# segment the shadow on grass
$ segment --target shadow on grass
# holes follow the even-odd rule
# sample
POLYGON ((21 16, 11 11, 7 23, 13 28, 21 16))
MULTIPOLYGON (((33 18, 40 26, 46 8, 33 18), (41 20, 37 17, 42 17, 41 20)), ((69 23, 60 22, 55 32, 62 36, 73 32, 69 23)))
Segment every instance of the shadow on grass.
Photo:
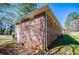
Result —
MULTIPOLYGON (((75 39, 70 36, 70 35, 67 34, 62 35, 61 37, 59 37, 52 44, 50 44, 50 46, 48 47, 48 50, 54 49, 52 48, 58 47, 57 50, 54 53, 52 53, 53 56, 55 54, 60 51, 61 49, 64 48, 64 46, 66 46, 67 45, 72 48, 72 52, 74 56, 76 53, 75 53, 75 48, 77 47, 75 45, 79 45, 79 42, 75 40, 75 39), (74 45, 74 46, 73 45, 74 45)), ((66 52, 66 51, 65 52, 66 52)))
POLYGON ((61 46, 68 45, 72 44, 79 45, 79 42, 78 42, 73 38, 69 35, 68 34, 64 34, 63 36, 57 38, 48 48, 49 49, 51 49, 55 47, 61 46))

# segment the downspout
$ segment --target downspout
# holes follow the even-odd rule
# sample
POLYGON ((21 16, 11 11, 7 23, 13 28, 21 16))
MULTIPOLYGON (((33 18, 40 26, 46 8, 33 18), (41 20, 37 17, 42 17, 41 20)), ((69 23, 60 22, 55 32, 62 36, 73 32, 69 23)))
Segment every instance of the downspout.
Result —
POLYGON ((47 16, 47 12, 45 15, 46 19, 45 23, 46 27, 45 26, 46 30, 46 34, 45 32, 46 35, 45 38, 46 36, 45 41, 45 50, 47 51, 48 50, 47 45, 48 47, 47 42, 47 19, 48 21, 47 16))
POLYGON ((44 44, 43 48, 44 46, 44 51, 42 51, 46 54, 47 49, 48 51, 47 46, 47 13, 45 13, 45 28, 44 39, 44 44))
POLYGON ((46 40, 46 13, 44 19, 45 17, 45 25, 44 23, 45 29, 44 27, 45 31, 43 37, 44 38, 43 45, 43 51, 45 54, 46 50, 46 46, 45 48, 46 45, 45 40, 46 42, 45 38, 46 40))

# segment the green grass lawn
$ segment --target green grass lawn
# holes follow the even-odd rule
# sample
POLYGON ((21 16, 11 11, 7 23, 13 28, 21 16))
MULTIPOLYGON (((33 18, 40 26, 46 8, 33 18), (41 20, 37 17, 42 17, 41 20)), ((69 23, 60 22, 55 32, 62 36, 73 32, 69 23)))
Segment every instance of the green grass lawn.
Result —
POLYGON ((70 35, 70 36, 79 42, 79 32, 74 32, 68 35, 70 35))
POLYGON ((59 54, 63 55, 61 54, 68 55, 74 55, 78 54, 79 56, 79 32, 75 32, 77 33, 64 34, 64 36, 59 38, 53 43, 48 47, 51 52, 51 53, 48 54, 59 54), (54 52, 53 53, 53 51, 54 51, 54 52))
MULTIPOLYGON (((58 55, 79 55, 79 33, 77 32, 77 33, 64 34, 63 37, 59 37, 59 38, 57 38, 57 40, 51 44, 48 48, 49 49, 49 54, 55 55, 54 54, 57 55, 58 54, 58 55)), ((0 53, 9 54, 9 53, 15 53, 15 52, 12 52, 12 50, 15 51, 15 50, 13 50, 15 48, 18 46, 15 43, 13 40, 11 35, 0 35, 0 53), (1 47, 3 47, 2 49, 1 47), (8 52, 6 52, 7 50, 8 52), (12 49, 12 50, 11 49, 12 49)))

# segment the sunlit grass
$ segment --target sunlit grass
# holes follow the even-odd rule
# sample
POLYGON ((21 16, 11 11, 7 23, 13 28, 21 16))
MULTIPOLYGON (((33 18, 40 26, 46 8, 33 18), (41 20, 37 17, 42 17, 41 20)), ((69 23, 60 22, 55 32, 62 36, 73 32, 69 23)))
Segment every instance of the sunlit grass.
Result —
POLYGON ((11 43, 13 43, 13 40, 11 35, 0 35, 0 46, 5 45, 11 43))
POLYGON ((77 55, 78 54, 79 56, 79 32, 72 32, 74 33, 64 34, 65 35, 61 38, 58 38, 49 48, 53 50, 51 51, 59 49, 60 47, 61 49, 55 54, 59 54, 70 55, 77 55), (62 45, 62 49, 61 47, 62 45), (58 48, 57 49, 57 47, 58 47, 58 48))
POLYGON ((77 41, 79 42, 79 32, 74 32, 70 34, 69 35, 77 41))

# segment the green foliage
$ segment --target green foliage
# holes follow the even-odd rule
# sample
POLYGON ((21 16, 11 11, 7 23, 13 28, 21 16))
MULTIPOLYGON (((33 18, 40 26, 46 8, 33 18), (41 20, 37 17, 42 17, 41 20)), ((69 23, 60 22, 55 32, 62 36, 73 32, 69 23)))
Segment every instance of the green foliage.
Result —
POLYGON ((69 28, 70 22, 70 21, 79 19, 79 14, 77 12, 74 12, 70 13, 67 17, 67 18, 65 22, 66 29, 69 28))
POLYGON ((65 23, 65 25, 68 29, 69 28, 70 20, 68 18, 65 23))
POLYGON ((9 6, 11 4, 9 3, 0 3, 0 7, 4 8, 3 7, 5 8, 9 6))
POLYGON ((15 24, 19 17, 20 18, 21 17, 29 12, 30 12, 36 9, 37 8, 37 4, 31 3, 30 4, 26 3, 20 3, 22 4, 16 3, 18 4, 14 3, 1 3, 0 6, 0 31, 1 33, 0 34, 12 34, 12 32, 13 30, 14 32, 15 24))
POLYGON ((68 15, 68 19, 72 20, 75 19, 79 19, 79 14, 77 12, 73 12, 68 15))
POLYGON ((30 3, 32 4, 26 3, 22 3, 21 6, 20 11, 24 12, 28 12, 32 11, 36 9, 36 4, 30 3))

